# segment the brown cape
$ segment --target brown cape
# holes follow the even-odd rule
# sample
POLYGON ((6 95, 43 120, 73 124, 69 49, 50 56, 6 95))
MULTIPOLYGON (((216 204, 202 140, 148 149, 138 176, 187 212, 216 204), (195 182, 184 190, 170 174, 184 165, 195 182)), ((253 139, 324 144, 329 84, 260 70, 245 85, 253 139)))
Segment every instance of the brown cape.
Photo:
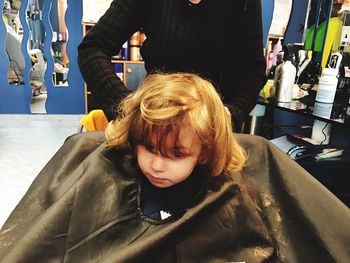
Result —
POLYGON ((88 132, 69 137, 61 148, 43 169, 2 228, 0 235, 0 261, 8 263, 19 262, 202 262, 350 262, 350 210, 301 167, 268 141, 260 137, 248 135, 237 135, 238 140, 249 152, 248 162, 242 173, 233 175, 216 189, 209 189, 203 200, 180 215, 159 222, 148 219, 142 214, 139 204, 139 195, 140 183, 138 179, 135 158, 130 154, 105 147, 103 132, 88 132))

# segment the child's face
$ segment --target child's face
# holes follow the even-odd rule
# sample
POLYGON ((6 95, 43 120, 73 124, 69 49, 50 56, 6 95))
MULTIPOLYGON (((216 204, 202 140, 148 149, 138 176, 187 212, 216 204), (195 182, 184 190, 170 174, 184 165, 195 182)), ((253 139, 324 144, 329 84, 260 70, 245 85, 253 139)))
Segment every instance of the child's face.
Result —
POLYGON ((196 165, 197 165, 201 150, 201 144, 199 138, 191 128, 183 128, 180 133, 179 140, 180 147, 174 145, 170 134, 167 140, 165 147, 166 151, 170 153, 169 156, 164 156, 151 145, 155 145, 154 139, 150 138, 150 145, 136 145, 136 151, 138 163, 143 173, 152 184, 158 187, 163 188, 169 187, 177 184, 188 178, 196 165))

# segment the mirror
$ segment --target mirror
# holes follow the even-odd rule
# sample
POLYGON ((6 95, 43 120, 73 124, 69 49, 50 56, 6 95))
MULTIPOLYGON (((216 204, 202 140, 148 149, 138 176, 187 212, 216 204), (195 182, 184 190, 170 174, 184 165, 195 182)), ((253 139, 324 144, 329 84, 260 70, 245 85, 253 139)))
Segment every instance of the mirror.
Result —
POLYGON ((47 87, 45 83, 44 77, 46 69, 46 59, 44 53, 44 49, 45 31, 42 20, 42 8, 38 0, 29 0, 28 5, 26 11, 26 19, 29 27, 30 33, 28 44, 28 53, 30 57, 31 61, 30 78, 30 83, 32 88, 33 94, 30 106, 32 113, 46 113, 45 105, 47 98, 47 87))
MULTIPOLYGON (((27 12, 27 19, 30 29, 30 33, 29 53, 32 59, 33 69, 31 72, 31 83, 33 87, 33 98, 31 104, 31 109, 32 113, 46 113, 45 104, 47 97, 47 87, 68 87, 69 60, 67 55, 66 48, 68 40, 68 32, 65 20, 65 16, 67 8, 67 0, 53 0, 49 3, 42 0, 29 0, 27 12), (49 14, 48 18, 49 24, 49 30, 52 30, 52 37, 51 46, 49 52, 45 52, 45 42, 49 40, 44 38, 49 36, 46 32, 47 28, 45 28, 43 21, 44 19, 42 14, 44 8, 49 8, 49 14), (45 76, 45 71, 52 69, 47 67, 47 60, 46 56, 49 53, 53 62, 53 65, 51 83, 47 83, 47 79, 45 76), (39 86, 39 92, 35 92, 35 87, 39 86)), ((51 76, 50 72, 47 73, 51 76)))
MULTIPOLYGON (((282 58, 282 52, 280 55, 281 46, 277 45, 279 38, 282 44, 286 46, 292 43, 296 66, 300 74, 305 70, 304 74, 301 78, 298 74, 298 82, 312 84, 316 83, 321 69, 321 65, 323 55, 328 48, 325 48, 326 36, 332 9, 333 0, 300 0, 286 1, 280 0, 275 2, 275 6, 277 2, 281 6, 276 10, 281 12, 279 17, 276 16, 276 20, 280 29, 279 31, 277 26, 273 27, 276 23, 272 23, 269 34, 270 39, 266 53, 267 57, 267 68, 268 76, 272 78, 274 68, 282 58), (291 7, 289 20, 285 31, 283 21, 285 22, 286 10, 291 7), (282 16, 285 20, 277 19, 282 16)), ((274 18, 275 18, 275 10, 274 11, 274 18)))
POLYGON ((65 21, 65 16, 67 8, 67 0, 53 0, 50 12, 50 19, 52 30, 52 54, 54 62, 53 85, 58 86, 68 86, 68 80, 67 80, 69 69, 69 59, 66 51, 68 39, 68 32, 67 27, 65 21))
POLYGON ((4 0, 3 15, 3 19, 6 29, 6 53, 8 61, 7 79, 10 87, 13 88, 26 85, 31 88, 30 113, 46 113, 46 104, 48 93, 48 87, 68 87, 69 59, 66 51, 68 39, 68 30, 65 22, 65 18, 67 7, 67 0, 54 0, 50 1, 38 0, 31 0, 23 1, 23 8, 21 0, 4 0), (26 69, 26 65, 30 65, 29 72, 29 78, 25 79, 26 69), (48 67, 48 54, 53 62, 53 67, 48 67), (27 38, 23 38, 24 32, 23 27, 30 30, 27 34, 27 38), (46 42, 51 44, 50 50, 45 51, 46 42), (46 16, 48 21, 46 27, 44 23, 46 16), (46 30, 52 30, 52 34, 48 34, 46 30), (48 11, 43 15, 44 8, 48 9, 48 11), (53 73, 46 72, 48 70, 53 73), (48 79, 45 74, 48 74, 48 79))
POLYGON ((6 40, 5 47, 6 53, 8 57, 9 62, 9 66, 7 72, 7 77, 9 85, 24 85, 25 60, 21 50, 21 46, 23 37, 23 29, 19 17, 20 1, 15 1, 5 0, 3 10, 3 19, 5 24, 6 30, 6 40))
POLYGON ((27 3, 27 7, 22 6, 22 0, 5 0, 4 3, 3 14, 6 30, 6 52, 9 62, 9 66, 7 76, 11 88, 15 88, 19 86, 29 85, 31 89, 30 111, 33 113, 46 113, 45 104, 47 97, 47 91, 44 79, 44 76, 46 68, 46 61, 43 52, 43 46, 45 35, 45 33, 41 19, 41 14, 39 2, 38 0, 29 0, 27 3), (28 25, 30 32, 28 41, 24 40, 24 34, 23 27, 28 25), (25 19, 26 25, 22 25, 20 18, 20 12, 22 12, 25 11, 25 19), (29 77, 26 78, 26 65, 30 64, 29 77), (25 56, 28 56, 28 63, 26 63, 25 56), (23 43, 24 41, 28 43, 23 43))
POLYGON ((15 8, 20 10, 8 14, 15 13, 22 25, 19 29, 23 28, 21 39, 21 50, 15 53, 25 60, 25 68, 22 82, 10 84, 8 80, 9 58, 5 49, 7 34, 6 25, 8 21, 3 12, 3 18, 0 22, 0 114, 27 114, 32 113, 65 114, 85 114, 85 98, 84 81, 80 73, 77 61, 77 47, 81 43, 83 34, 82 17, 83 1, 79 0, 0 0, 0 6, 10 11, 15 8), (36 110, 33 105, 39 97, 34 95, 32 86, 35 76, 43 84, 40 90, 40 97, 46 96, 47 100, 40 100, 40 106, 36 110), (57 27, 54 32, 63 32, 63 34, 57 34, 57 40, 52 43, 55 36, 51 28, 55 26, 55 20, 57 27), (61 80, 56 79, 58 73, 62 73, 61 80), (58 64, 54 67, 55 60, 58 64), (43 72, 44 77, 42 81, 43 72))
POLYGON ((303 44, 299 46, 299 53, 298 65, 299 69, 297 84, 309 84, 313 85, 318 83, 318 78, 322 71, 323 63, 324 58, 329 55, 325 53, 326 37, 329 24, 333 0, 309 0, 306 15, 305 24, 303 32, 303 44), (313 51, 308 53, 304 51, 313 51))
POLYGON ((327 28, 332 6, 332 0, 309 0, 309 9, 306 26, 304 34, 304 50, 310 50, 316 52, 321 52, 323 51, 327 28))

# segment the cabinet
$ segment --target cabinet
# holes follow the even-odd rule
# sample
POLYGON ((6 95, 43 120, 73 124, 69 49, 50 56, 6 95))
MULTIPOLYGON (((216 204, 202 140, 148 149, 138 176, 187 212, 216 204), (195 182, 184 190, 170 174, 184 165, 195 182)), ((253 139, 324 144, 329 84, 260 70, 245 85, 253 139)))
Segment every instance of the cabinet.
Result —
POLYGON ((117 60, 112 60, 115 70, 116 68, 116 73, 118 76, 123 82, 128 89, 132 90, 136 90, 141 80, 142 81, 146 75, 146 71, 144 67, 144 62, 142 61, 137 61, 117 60))
MULTIPOLYGON (((146 71, 144 66, 144 62, 141 60, 137 60, 139 56, 130 56, 135 60, 127 60, 119 59, 112 58, 111 62, 115 69, 116 74, 123 82, 126 87, 131 90, 136 90, 139 84, 144 78, 146 75, 146 71)), ((88 102, 88 96, 91 96, 91 93, 88 88, 85 84, 85 91, 86 113, 90 112, 89 111, 88 102)), ((84 22, 83 25, 83 34, 85 35, 94 25, 94 23, 90 23, 84 22)), ((128 50, 127 54, 130 54, 129 50, 128 50)), ((129 49, 129 45, 128 48, 129 49)))

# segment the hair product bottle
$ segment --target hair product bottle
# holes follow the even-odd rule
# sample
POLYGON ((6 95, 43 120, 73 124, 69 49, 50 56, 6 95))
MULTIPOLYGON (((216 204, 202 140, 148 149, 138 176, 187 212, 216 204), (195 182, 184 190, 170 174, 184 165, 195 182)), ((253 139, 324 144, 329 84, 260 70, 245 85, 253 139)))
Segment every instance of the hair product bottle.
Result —
POLYGON ((273 46, 273 52, 271 64, 276 66, 277 62, 277 58, 278 54, 282 51, 282 48, 281 39, 278 39, 277 43, 273 46))
POLYGON ((324 69, 320 78, 317 90, 316 98, 315 100, 319 102, 326 103, 333 103, 335 95, 338 82, 338 80, 337 75, 339 70, 336 68, 324 68, 324 69))
POLYGON ((130 49, 130 60, 133 61, 139 61, 141 60, 140 55, 140 50, 141 42, 140 33, 141 32, 137 31, 131 37, 129 41, 130 49))
POLYGON ((291 61, 292 60, 292 56, 289 51, 287 47, 285 48, 284 57, 284 62, 278 65, 275 72, 274 83, 276 100, 280 102, 291 102, 295 80, 296 74, 296 68, 291 61))

